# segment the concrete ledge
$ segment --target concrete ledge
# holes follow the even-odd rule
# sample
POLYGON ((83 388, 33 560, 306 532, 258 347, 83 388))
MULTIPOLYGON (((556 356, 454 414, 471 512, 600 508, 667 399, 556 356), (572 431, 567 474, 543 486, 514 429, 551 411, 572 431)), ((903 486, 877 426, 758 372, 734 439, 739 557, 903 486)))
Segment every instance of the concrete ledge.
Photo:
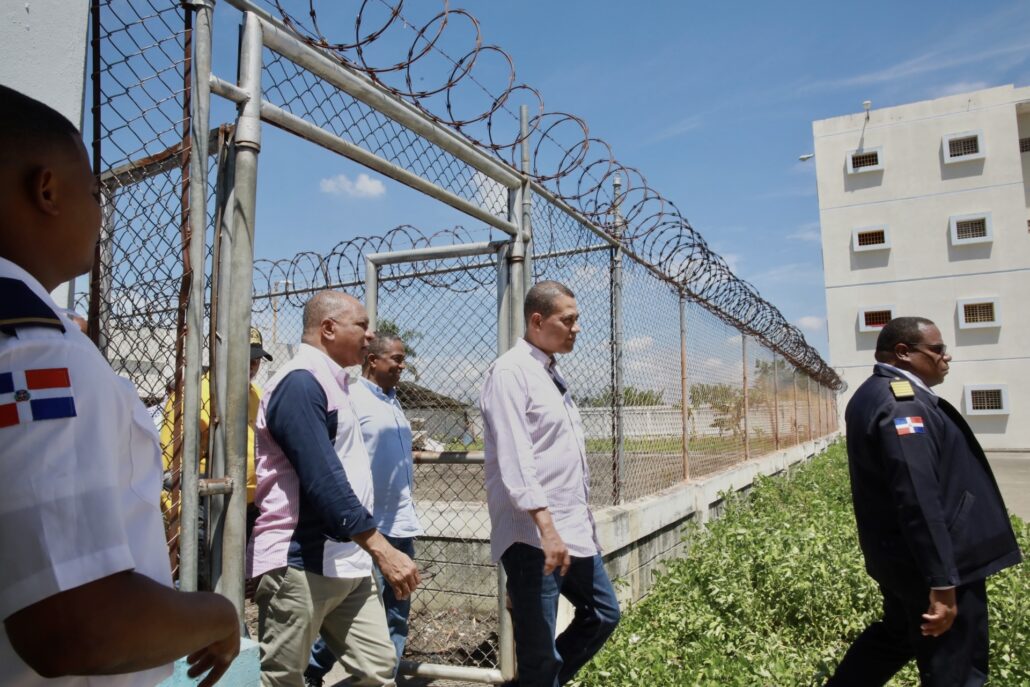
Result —
MULTIPOLYGON (((228 670, 218 682, 219 687, 254 687, 260 684, 260 660, 258 644, 253 639, 241 638, 240 653, 228 670)), ((184 658, 175 662, 172 676, 160 683, 157 687, 191 687, 196 685, 200 682, 200 678, 192 679, 187 676, 188 665, 184 658)))

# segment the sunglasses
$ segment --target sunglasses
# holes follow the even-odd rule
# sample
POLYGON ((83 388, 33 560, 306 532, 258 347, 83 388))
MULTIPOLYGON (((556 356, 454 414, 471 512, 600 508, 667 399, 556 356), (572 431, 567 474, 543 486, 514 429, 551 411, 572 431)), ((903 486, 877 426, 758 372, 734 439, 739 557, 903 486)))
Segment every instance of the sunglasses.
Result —
POLYGON ((920 342, 905 342, 906 345, 918 351, 918 346, 923 346, 928 350, 938 356, 944 356, 947 352, 947 345, 942 343, 938 344, 928 344, 920 342))

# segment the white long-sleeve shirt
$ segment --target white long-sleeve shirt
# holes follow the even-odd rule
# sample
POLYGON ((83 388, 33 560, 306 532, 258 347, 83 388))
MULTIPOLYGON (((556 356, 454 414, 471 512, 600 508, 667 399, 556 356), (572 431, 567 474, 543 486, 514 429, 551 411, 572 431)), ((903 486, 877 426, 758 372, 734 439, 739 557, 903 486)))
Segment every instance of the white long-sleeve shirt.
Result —
POLYGON ((485 480, 492 527, 491 554, 495 562, 515 542, 540 547, 539 532, 528 511, 546 507, 550 511, 557 531, 573 556, 588 557, 599 553, 593 518, 589 510, 589 475, 582 422, 571 394, 560 391, 550 372, 567 388, 552 358, 521 338, 513 348, 496 360, 488 370, 479 399, 485 425, 485 480))

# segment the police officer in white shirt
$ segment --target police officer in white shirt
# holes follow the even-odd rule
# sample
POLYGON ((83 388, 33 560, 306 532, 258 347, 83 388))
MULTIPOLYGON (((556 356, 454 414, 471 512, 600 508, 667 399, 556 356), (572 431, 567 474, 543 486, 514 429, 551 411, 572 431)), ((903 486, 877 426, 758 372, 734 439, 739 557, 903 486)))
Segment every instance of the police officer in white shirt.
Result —
POLYGON ((181 593, 173 590, 159 504, 161 469, 157 434, 132 385, 117 376, 88 339, 48 296, 56 286, 90 269, 100 228, 99 188, 77 129, 54 109, 0 85, 0 306, 0 542, 0 685, 154 685, 171 673, 171 661, 188 654, 193 677, 209 671, 201 685, 213 685, 239 651, 239 625, 234 607, 226 598, 210 593, 181 593))

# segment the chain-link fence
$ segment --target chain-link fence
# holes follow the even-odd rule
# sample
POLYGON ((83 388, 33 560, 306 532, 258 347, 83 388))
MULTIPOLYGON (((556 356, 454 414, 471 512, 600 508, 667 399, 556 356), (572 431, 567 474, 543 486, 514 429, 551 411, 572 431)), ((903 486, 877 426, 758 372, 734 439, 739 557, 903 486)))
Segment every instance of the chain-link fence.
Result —
MULTIPOLYGON (((518 313, 503 310, 504 293, 523 289, 515 275, 563 281, 576 293, 583 327, 574 352, 560 361, 584 420, 593 506, 622 504, 835 431, 837 378, 794 328, 747 283, 736 278, 671 204, 648 187, 638 172, 619 166, 603 142, 561 143, 560 133, 580 120, 535 111, 518 126, 514 95, 536 92, 511 83, 483 117, 454 115, 455 84, 473 68, 459 57, 445 89, 415 93, 394 77, 411 66, 413 54, 391 69, 371 67, 366 2, 359 9, 358 46, 340 47, 297 19, 299 3, 225 0, 234 7, 253 11, 241 43, 255 25, 262 31, 259 74, 250 74, 242 57, 237 88, 212 78, 212 91, 243 108, 260 100, 259 117, 293 133, 369 166, 469 214, 489 228, 425 233, 410 225, 342 243, 326 254, 303 252, 277 260, 260 260, 234 276, 254 285, 251 320, 274 359, 254 380, 259 385, 295 353, 301 334, 301 308, 311 294, 329 287, 374 300, 378 330, 400 334, 408 346, 409 368, 397 391, 415 434, 415 499, 426 533, 416 553, 425 581, 414 599, 408 657, 427 663, 499 668, 497 574, 489 556, 489 527, 482 473, 483 426, 476 401, 485 369, 516 332, 518 313), (459 245, 500 232, 505 238, 471 255, 408 259, 376 266, 376 292, 366 293, 368 255, 459 245)), ((96 171, 103 181, 105 222, 89 291, 78 294, 94 339, 115 368, 135 382, 161 430, 168 472, 165 504, 173 565, 180 531, 180 464, 197 465, 203 477, 218 440, 202 432, 198 454, 182 449, 183 428, 193 422, 211 426, 233 420, 217 416, 215 399, 235 392, 211 387, 221 364, 208 342, 228 347, 243 334, 218 329, 223 259, 219 247, 229 233, 228 189, 240 191, 232 136, 245 126, 215 128, 208 137, 207 225, 195 228, 190 217, 190 123, 198 108, 190 82, 194 51, 193 20, 205 3, 184 6, 165 0, 93 0, 93 133, 96 171), (192 363, 213 368, 201 380, 199 417, 189 417, 179 400, 192 381, 185 338, 192 275, 204 277, 201 356, 192 363), (204 265, 189 264, 192 240, 204 241, 204 265)), ((406 22, 397 3, 392 31, 423 27, 427 54, 440 51, 442 26, 406 22)))

